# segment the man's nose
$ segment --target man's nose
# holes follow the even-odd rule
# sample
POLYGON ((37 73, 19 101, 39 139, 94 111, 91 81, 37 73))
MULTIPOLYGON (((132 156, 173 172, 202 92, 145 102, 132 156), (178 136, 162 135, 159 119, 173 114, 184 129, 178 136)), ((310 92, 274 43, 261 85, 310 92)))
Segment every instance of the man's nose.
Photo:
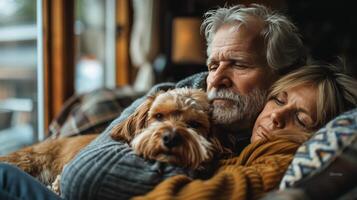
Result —
POLYGON ((228 88, 232 86, 232 82, 229 75, 226 67, 221 64, 220 65, 216 70, 217 71, 213 72, 214 74, 211 81, 211 85, 216 88, 228 88))

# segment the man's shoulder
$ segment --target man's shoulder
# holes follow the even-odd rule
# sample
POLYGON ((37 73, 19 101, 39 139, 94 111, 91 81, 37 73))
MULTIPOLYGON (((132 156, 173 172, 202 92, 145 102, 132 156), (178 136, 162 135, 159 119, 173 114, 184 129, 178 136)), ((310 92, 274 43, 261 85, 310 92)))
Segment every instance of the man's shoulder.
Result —
POLYGON ((153 94, 161 90, 162 91, 166 91, 175 88, 181 88, 186 87, 198 89, 202 89, 206 90, 206 80, 208 73, 209 72, 203 72, 195 74, 194 74, 176 83, 171 82, 167 82, 159 83, 153 86, 147 94, 148 95, 153 94))
POLYGON ((198 89, 202 89, 206 90, 206 79, 208 75, 208 72, 202 72, 190 76, 178 82, 175 87, 177 88, 188 87, 198 89))

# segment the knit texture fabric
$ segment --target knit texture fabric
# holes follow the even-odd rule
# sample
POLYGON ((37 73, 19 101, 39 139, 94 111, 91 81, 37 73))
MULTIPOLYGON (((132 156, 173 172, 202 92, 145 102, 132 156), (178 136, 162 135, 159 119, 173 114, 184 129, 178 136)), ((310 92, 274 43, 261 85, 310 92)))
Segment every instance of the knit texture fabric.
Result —
MULTIPOLYGON (((155 161, 147 161, 136 155, 130 147, 125 143, 112 140, 110 134, 112 127, 126 119, 129 115, 133 113, 138 106, 146 100, 146 95, 135 101, 116 119, 112 122, 110 126, 85 148, 69 163, 64 168, 61 179, 61 196, 66 199, 84 200, 98 199, 102 200, 109 199, 127 199, 133 196, 145 194, 166 178, 179 174, 191 175, 191 171, 177 167, 163 164, 155 161)), ((154 93, 160 90, 164 90, 172 89, 176 87, 189 87, 205 89, 205 80, 208 73, 200 73, 178 83, 177 85, 173 83, 165 83, 157 85, 150 90, 147 95, 154 93)))
POLYGON ((136 200, 150 199, 154 200, 177 199, 191 200, 204 199, 226 200, 230 199, 234 200, 245 199, 256 199, 260 198, 266 193, 277 187, 287 168, 292 159, 295 152, 301 143, 296 142, 286 139, 278 138, 271 141, 262 140, 255 142, 247 146, 238 157, 233 158, 221 161, 217 171, 213 177, 207 180, 194 180, 186 176, 180 175, 167 179, 146 195, 134 198, 136 200))
MULTIPOLYGON (((133 196, 142 195, 152 190, 158 184, 167 178, 179 174, 184 175, 184 182, 193 173, 189 170, 164 164, 154 161, 147 161, 136 155, 130 147, 125 143, 112 140, 110 136, 110 132, 113 127, 124 120, 135 111, 138 106, 145 101, 147 95, 150 95, 160 90, 165 91, 169 89, 185 87, 206 89, 206 78, 208 73, 204 72, 192 76, 176 84, 172 83, 165 83, 157 85, 151 89, 146 96, 140 98, 133 102, 128 108, 124 110, 120 116, 112 122, 110 126, 85 148, 69 163, 64 168, 61 179, 61 195, 66 199, 82 200, 83 199, 87 200, 98 199, 102 200, 113 199, 127 199, 133 196)), ((239 148, 233 150, 238 154, 244 148, 249 141, 247 134, 242 137, 237 139, 239 148)), ((223 179, 231 180, 223 175, 223 179)), ((227 184, 226 187, 232 187, 227 184)), ((229 133, 223 132, 228 135, 229 133)))

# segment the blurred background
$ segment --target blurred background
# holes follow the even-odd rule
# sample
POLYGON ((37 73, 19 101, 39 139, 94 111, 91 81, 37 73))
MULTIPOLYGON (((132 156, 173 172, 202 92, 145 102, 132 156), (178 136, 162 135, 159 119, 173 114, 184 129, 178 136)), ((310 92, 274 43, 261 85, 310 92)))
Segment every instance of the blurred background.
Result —
POLYGON ((57 116, 66 100, 71 96, 86 93, 101 88, 113 88, 128 87, 134 91, 146 92, 153 84, 165 81, 177 81, 189 75, 206 70, 205 40, 200 33, 200 26, 204 12, 217 7, 239 3, 261 3, 287 14, 299 28, 312 59, 329 62, 344 61, 347 72, 357 78, 357 49, 356 37, 357 15, 351 1, 324 1, 294 0, 246 1, 183 0, 22 0, 0 0, 0 155, 46 138, 49 124, 53 118, 57 116))

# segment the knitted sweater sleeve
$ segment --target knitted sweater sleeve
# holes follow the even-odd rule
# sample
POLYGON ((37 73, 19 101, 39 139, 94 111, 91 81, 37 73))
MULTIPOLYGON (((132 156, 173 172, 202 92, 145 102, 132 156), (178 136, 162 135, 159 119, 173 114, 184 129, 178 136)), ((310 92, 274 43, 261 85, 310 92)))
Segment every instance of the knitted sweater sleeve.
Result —
MULTIPOLYGON (((155 185, 168 177, 179 174, 186 174, 186 172, 174 167, 166 166, 161 165, 159 162, 147 161, 136 155, 130 147, 125 143, 112 140, 110 136, 110 131, 112 127, 120 123, 130 115, 147 98, 144 96, 136 101, 124 111, 117 119, 112 122, 110 126, 85 148, 69 163, 65 166, 61 176, 61 194, 64 199, 86 200, 97 199, 105 200, 110 199, 127 199, 135 195, 141 195, 153 189, 155 185)), ((148 94, 154 93, 159 90, 167 90, 176 87, 200 87, 202 81, 206 79, 204 74, 198 75, 183 81, 177 85, 170 83, 161 84, 154 87, 148 94)))
MULTIPOLYGON (((138 99, 134 102, 128 108, 124 110, 120 117, 113 121, 109 127, 85 148, 79 152, 77 156, 69 163, 65 166, 61 176, 61 196, 65 199, 85 200, 98 199, 127 199, 134 195, 142 194, 150 190, 159 182, 164 178, 173 174, 177 174, 176 169, 164 166, 157 162, 147 161, 136 155, 127 143, 112 140, 110 134, 112 127, 121 122, 134 112, 137 107, 146 100, 146 96, 138 99)), ((174 87, 174 84, 162 84, 153 88, 148 94, 154 93, 159 90, 166 90, 174 87)))
POLYGON ((225 199, 258 199, 267 192, 273 189, 277 186, 290 162, 293 156, 293 152, 297 149, 298 145, 278 143, 260 145, 254 144, 249 145, 241 154, 239 157, 234 158, 223 161, 216 173, 213 177, 207 180, 194 180, 183 175, 179 175, 168 179, 159 184, 154 190, 144 196, 133 198, 136 200, 151 199, 155 200, 176 199, 225 199), (289 148, 284 152, 279 151, 287 146, 289 148), (278 151, 269 151, 272 148, 279 148, 278 151))

